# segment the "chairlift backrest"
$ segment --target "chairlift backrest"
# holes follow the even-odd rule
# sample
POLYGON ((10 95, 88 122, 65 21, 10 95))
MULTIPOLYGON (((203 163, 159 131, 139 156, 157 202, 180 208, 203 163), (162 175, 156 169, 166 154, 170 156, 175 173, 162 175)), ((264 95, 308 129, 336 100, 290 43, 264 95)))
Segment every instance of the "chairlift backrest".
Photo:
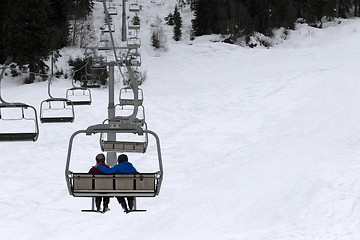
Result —
POLYGON ((91 93, 90 89, 83 87, 75 87, 68 89, 66 92, 66 99, 68 99, 74 105, 91 105, 92 100, 91 93))

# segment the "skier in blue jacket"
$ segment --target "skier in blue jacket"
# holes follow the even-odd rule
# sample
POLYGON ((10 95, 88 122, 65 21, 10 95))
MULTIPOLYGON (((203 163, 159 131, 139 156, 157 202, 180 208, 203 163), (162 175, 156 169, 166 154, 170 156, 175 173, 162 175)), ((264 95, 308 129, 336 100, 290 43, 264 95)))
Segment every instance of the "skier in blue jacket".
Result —
MULTIPOLYGON (((118 164, 110 168, 107 168, 99 164, 98 164, 94 167, 96 167, 102 172, 106 174, 123 173, 138 173, 134 166, 129 162, 128 163, 128 158, 126 154, 122 154, 118 156, 118 164)), ((133 210, 135 199, 134 197, 127 197, 128 207, 125 200, 125 197, 117 197, 118 202, 119 202, 126 213, 127 213, 132 210, 133 210)))

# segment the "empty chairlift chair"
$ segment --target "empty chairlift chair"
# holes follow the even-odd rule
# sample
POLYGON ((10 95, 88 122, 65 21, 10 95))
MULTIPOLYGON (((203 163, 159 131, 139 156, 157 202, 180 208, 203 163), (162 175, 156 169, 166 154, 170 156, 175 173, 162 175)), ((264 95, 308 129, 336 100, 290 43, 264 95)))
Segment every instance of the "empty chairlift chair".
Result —
POLYGON ((81 77, 80 81, 81 83, 81 87, 90 88, 100 88, 101 86, 101 80, 99 75, 93 74, 86 74, 82 76, 81 77))
POLYGON ((108 14, 111 15, 117 15, 117 8, 113 6, 109 6, 108 9, 108 14))
POLYGON ((140 28, 140 23, 138 22, 133 22, 129 21, 128 25, 128 29, 131 30, 139 30, 140 28))
POLYGON ((67 123, 71 123, 74 121, 75 115, 74 111, 74 107, 71 101, 67 99, 63 98, 51 98, 45 100, 41 102, 40 109, 40 121, 43 123, 58 123, 62 122, 67 123))
MULTIPOLYGON (((133 105, 135 104, 134 95, 133 89, 130 87, 120 88, 119 101, 120 105, 133 105)), ((138 91, 138 106, 142 105, 143 103, 143 90, 139 88, 138 91)))
POLYGON ((125 64, 129 65, 130 66, 135 68, 136 70, 136 68, 141 66, 141 57, 140 53, 136 51, 137 52, 132 51, 128 53, 125 60, 125 64))
POLYGON ((134 4, 130 4, 129 7, 129 11, 131 12, 135 12, 136 13, 140 11, 140 5, 136 3, 132 3, 134 4))
POLYGON ((101 28, 100 26, 101 31, 106 33, 112 31, 110 32, 115 32, 115 26, 112 24, 110 24, 110 30, 108 24, 104 24, 101 28))
POLYGON ((35 142, 38 138, 39 133, 39 129, 36 109, 29 105, 22 103, 2 103, 0 106, 0 141, 33 141, 35 142))
MULTIPOLYGON (((133 73, 137 82, 138 86, 140 86, 143 82, 144 79, 142 73, 138 71, 134 70, 136 71, 133 71, 133 73)), ((129 73, 130 72, 126 72, 124 73, 123 84, 127 86, 132 87, 132 84, 131 79, 129 73)))
POLYGON ((116 126, 123 124, 127 124, 127 123, 136 125, 137 126, 144 127, 145 123, 145 110, 143 105, 137 107, 137 114, 135 118, 132 122, 128 122, 131 116, 134 111, 134 106, 130 105, 122 105, 118 104, 116 105, 115 106, 115 116, 113 120, 113 121, 116 126))
POLYGON ((100 56, 96 57, 92 57, 90 60, 91 64, 91 68, 94 69, 105 69, 107 68, 106 63, 107 65, 107 60, 106 56, 100 56))
MULTIPOLYGON (((116 140, 109 140, 108 133, 107 135, 106 133, 101 135, 100 142, 101 150, 105 152, 109 152, 130 153, 145 153, 147 149, 148 145, 148 137, 147 133, 140 135, 132 133, 126 133, 116 134, 116 140)), ((145 131, 147 127, 145 122, 144 129, 145 127, 145 131)))
POLYGON ((141 42, 139 38, 137 37, 131 37, 127 39, 127 47, 130 48, 140 48, 141 44, 141 42))
POLYGON ((83 87, 75 87, 68 89, 66 92, 66 99, 68 99, 72 105, 91 105, 92 100, 91 93, 90 89, 83 87))

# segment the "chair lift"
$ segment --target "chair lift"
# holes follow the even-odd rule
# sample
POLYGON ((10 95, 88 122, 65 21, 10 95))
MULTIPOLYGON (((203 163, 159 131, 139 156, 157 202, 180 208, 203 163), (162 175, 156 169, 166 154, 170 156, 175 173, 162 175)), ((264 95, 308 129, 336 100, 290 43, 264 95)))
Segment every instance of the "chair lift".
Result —
POLYGON ((48 85, 48 94, 50 98, 42 101, 40 105, 40 121, 43 123, 57 123, 62 122, 71 123, 74 121, 75 115, 74 111, 74 107, 71 101, 65 98, 56 98, 52 97, 50 90, 51 83, 53 78, 53 76, 51 76, 48 85))
POLYGON ((36 109, 32 106, 28 105, 24 103, 11 103, 7 102, 2 98, 1 93, 1 83, 6 69, 11 62, 11 58, 7 58, 5 63, 0 74, 0 133, 0 142, 11 141, 37 141, 39 133, 39 129, 37 113, 36 109), (30 125, 27 123, 31 123, 30 125))
POLYGON ((136 3, 132 3, 134 4, 130 4, 129 7, 129 12, 139 12, 140 10, 140 5, 136 3))
POLYGON ((99 56, 97 57, 92 57, 90 60, 91 64, 91 68, 94 69, 106 69, 107 57, 105 56, 99 56))
POLYGON ((117 8, 113 6, 109 6, 108 9, 108 14, 111 15, 117 15, 117 8))
MULTIPOLYGON (((148 145, 148 135, 146 132, 142 135, 140 135, 135 132, 131 133, 122 133, 116 134, 116 140, 109 140, 106 133, 102 133, 100 136, 100 144, 102 152, 118 152, 122 153, 126 152, 145 153, 147 149, 148 145)), ((120 124, 120 122, 126 122, 127 119, 124 117, 115 117, 114 119, 110 119, 115 122, 110 126, 118 128, 124 125, 137 125, 136 121, 134 121, 130 124, 120 124)), ((146 122, 143 122, 142 130, 147 130, 147 126, 146 122)), ((138 122, 139 124, 142 122, 138 122)))
POLYGON ((131 21, 129 21, 128 25, 128 29, 131 30, 139 30, 140 28, 140 23, 138 22, 134 23, 131 21))
POLYGON ((90 89, 83 87, 79 87, 75 86, 75 82, 74 78, 75 72, 80 70, 84 67, 87 67, 87 62, 83 67, 75 71, 72 76, 72 85, 73 87, 67 90, 66 93, 66 99, 70 100, 73 105, 91 105, 92 99, 91 93, 90 89))
POLYGON ((110 41, 110 39, 108 33, 101 32, 100 37, 100 42, 103 43, 109 43, 110 41))
MULTIPOLYGON (((138 86, 139 86, 143 83, 144 79, 141 72, 135 70, 134 72, 133 70, 133 73, 137 81, 138 86)), ((126 72, 124 73, 123 84, 127 86, 132 87, 132 85, 130 77, 128 72, 126 72)))
MULTIPOLYGON (((154 131, 145 130, 138 126, 127 124, 122 125, 115 128, 108 124, 92 125, 85 130, 81 130, 74 132, 70 138, 69 143, 66 166, 65 169, 65 177, 69 194, 75 197, 92 197, 92 210, 82 210, 85 211, 94 211, 94 198, 106 196, 111 197, 154 197, 159 195, 163 178, 163 169, 160 144, 159 138, 154 131), (78 134, 85 134, 87 137, 98 133, 102 134, 111 133, 134 133, 141 135, 147 133, 151 135, 155 138, 156 142, 157 155, 159 168, 158 171, 149 173, 123 174, 100 175, 87 173, 75 173, 70 170, 70 165, 74 139, 78 134)), ((147 211, 145 210, 137 210, 135 201, 134 208, 130 211, 147 211)), ((91 159, 91 157, 86 158, 91 159)))
POLYGON ((133 29, 129 29, 128 32, 128 36, 133 37, 138 37, 138 31, 133 29))
MULTIPOLYGON (((117 135, 114 141, 110 140, 103 134, 100 135, 100 144, 102 151, 111 152, 137 152, 142 153, 146 152, 147 147, 148 143, 148 137, 146 132, 144 137, 139 136, 135 134, 128 135, 121 134, 117 135)), ((127 124, 133 125, 141 127, 145 130, 147 130, 147 125, 145 121, 145 111, 142 105, 137 107, 130 105, 125 106, 118 104, 115 107, 116 114, 114 118, 110 119, 106 119, 103 123, 104 124, 108 121, 110 125, 117 128, 127 124), (135 114, 135 118, 131 118, 133 114, 135 114)))
MULTIPOLYGON (((133 91, 131 87, 125 87, 120 89, 119 99, 120 105, 134 105, 135 102, 134 97, 133 91)), ((138 106, 142 105, 143 103, 143 90, 139 88, 138 89, 138 106)))
POLYGON ((141 42, 139 38, 137 37, 131 37, 127 39, 127 47, 130 48, 140 48, 141 42))
POLYGON ((81 81, 81 87, 90 88, 100 88, 101 86, 101 80, 99 75, 86 73, 86 74, 81 76, 80 83, 81 81))
POLYGON ((101 28, 100 26, 101 31, 106 33, 112 31, 110 32, 115 32, 115 28, 113 24, 110 24, 110 31, 108 25, 109 24, 104 24, 101 28))
MULTIPOLYGON (((101 86, 101 79, 99 75, 91 73, 87 73, 87 71, 86 70, 86 74, 82 76, 81 76, 80 80, 81 84, 81 87, 90 88, 100 88, 101 86)), ((99 56, 97 57, 96 56, 89 58, 89 60, 91 69, 104 69, 108 68, 106 66, 107 58, 103 56, 99 56)))
MULTIPOLYGON (((115 112, 114 123, 115 125, 119 125, 129 123, 129 119, 131 115, 134 111, 134 106, 132 105, 124 105, 116 104, 115 107, 115 112)), ((143 127, 145 123, 145 110, 143 105, 139 105, 141 106, 138 106, 138 111, 134 120, 129 124, 133 124, 137 126, 143 127)))
POLYGON ((39 129, 36 109, 29 105, 22 103, 0 103, 0 122, 1 120, 0 129, 0 142, 9 141, 31 141, 35 142, 38 138, 39 133, 39 129), (32 122, 30 127, 28 123, 32 122), (21 129, 21 131, 18 130, 21 129), (26 131, 23 130, 26 129, 26 131))
POLYGON ((66 95, 66 99, 70 100, 70 102, 74 105, 91 105, 92 101, 91 90, 85 87, 75 87, 74 85, 74 87, 67 90, 66 95))
MULTIPOLYGON (((129 51, 125 58, 125 62, 126 62, 127 64, 128 62, 131 67, 137 67, 141 66, 141 56, 139 52, 138 52, 136 48, 135 50, 137 51, 130 51, 129 49, 129 51)), ((132 50, 134 50, 133 48, 132 50)))

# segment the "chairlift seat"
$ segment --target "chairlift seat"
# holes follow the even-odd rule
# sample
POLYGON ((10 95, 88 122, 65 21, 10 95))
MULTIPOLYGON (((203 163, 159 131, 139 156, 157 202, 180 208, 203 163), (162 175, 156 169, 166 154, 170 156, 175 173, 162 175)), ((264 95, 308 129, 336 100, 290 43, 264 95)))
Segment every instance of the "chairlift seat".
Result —
MULTIPOLYGON (((127 124, 128 123, 127 119, 129 118, 117 118, 119 117, 115 118, 115 126, 125 124, 127 124)), ((135 118, 133 122, 129 123, 141 127, 144 126, 145 120, 143 119, 135 118)))
POLYGON ((38 133, 0 133, 0 142, 11 141, 33 141, 35 142, 38 136, 38 133))
POLYGON ((85 82, 81 82, 81 87, 92 88, 100 88, 101 86, 102 85, 98 82, 94 81, 85 81, 87 82, 83 81, 85 82))
POLYGON ((109 152, 128 152, 145 153, 147 148, 147 142, 140 142, 120 141, 116 141, 102 140, 101 143, 101 147, 102 151, 109 152))
POLYGON ((43 123, 52 123, 67 122, 65 123, 71 122, 71 124, 74 120, 74 117, 41 117, 40 120, 43 123))
POLYGON ((140 24, 135 24, 129 23, 128 25, 128 29, 131 30, 139 30, 140 28, 140 24))
POLYGON ((131 173, 113 174, 108 175, 102 174, 80 173, 73 173, 70 177, 71 181, 70 182, 73 196, 78 197, 110 196, 118 196, 149 197, 153 197, 157 195, 158 191, 158 186, 160 175, 159 173, 143 173, 129 174, 131 173))
MULTIPOLYGON (((135 100, 133 99, 120 99, 120 105, 133 105, 135 104, 135 100)), ((139 106, 143 104, 143 99, 138 99, 138 104, 139 106)))

